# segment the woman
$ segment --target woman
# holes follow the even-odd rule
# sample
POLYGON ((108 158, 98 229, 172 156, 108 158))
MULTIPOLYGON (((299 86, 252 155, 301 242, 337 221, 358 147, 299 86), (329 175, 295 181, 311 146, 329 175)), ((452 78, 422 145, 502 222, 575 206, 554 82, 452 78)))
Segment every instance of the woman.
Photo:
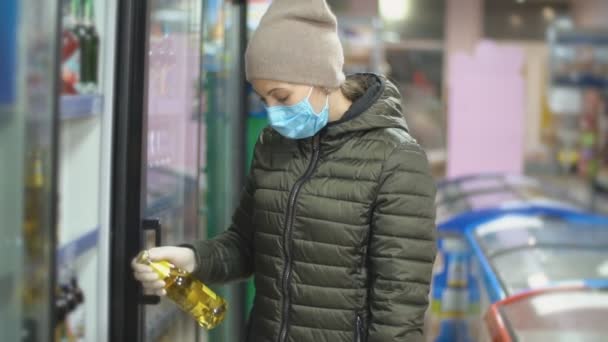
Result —
MULTIPOLYGON (((246 55, 246 76, 267 106, 271 127, 265 129, 258 140, 250 174, 231 227, 217 238, 180 247, 153 248, 149 251, 152 260, 166 259, 191 272, 206 283, 222 283, 255 276, 256 296, 248 327, 247 342, 304 341, 421 341, 435 249, 434 202, 435 189, 425 154, 409 133, 401 109, 399 91, 386 78, 371 74, 354 75, 346 79, 342 73, 343 53, 337 34, 336 19, 323 0, 292 1, 275 0, 251 40, 246 55)), ((145 288, 163 294, 163 284, 147 267, 134 263, 135 276, 145 288)))

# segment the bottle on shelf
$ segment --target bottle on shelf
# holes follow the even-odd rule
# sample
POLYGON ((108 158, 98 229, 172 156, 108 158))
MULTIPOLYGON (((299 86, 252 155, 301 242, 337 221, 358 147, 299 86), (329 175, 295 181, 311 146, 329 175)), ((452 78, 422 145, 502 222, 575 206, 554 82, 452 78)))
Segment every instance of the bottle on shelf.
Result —
POLYGON ((67 300, 63 292, 59 289, 57 289, 55 299, 55 309, 54 307, 56 321, 54 329, 54 340, 57 342, 64 341, 67 337, 67 333, 66 320, 68 313, 68 305, 67 300))
POLYGON ((88 53, 87 51, 89 47, 87 45, 87 31, 86 27, 84 23, 84 13, 82 4, 82 0, 72 0, 73 4, 73 9, 75 13, 75 23, 73 31, 78 40, 80 45, 79 62, 80 67, 79 70, 79 77, 78 82, 76 88, 79 93, 85 93, 86 91, 84 84, 84 79, 86 67, 85 63, 86 61, 85 57, 88 53))
POLYGON ((68 6, 65 7, 64 20, 64 26, 62 30, 62 94, 73 95, 78 93, 77 89, 77 85, 80 79, 81 69, 81 58, 80 43, 76 33, 76 29, 78 8, 78 4, 77 0, 71 0, 68 6))
POLYGON ((70 313, 67 319, 67 325, 71 334, 73 341, 84 341, 85 337, 85 318, 84 295, 82 290, 79 285, 76 277, 72 276, 70 280, 69 288, 73 298, 75 304, 74 308, 70 313))
POLYGON ((100 41, 94 22, 94 7, 93 0, 84 0, 84 20, 83 24, 84 28, 84 34, 82 42, 83 46, 83 54, 81 59, 82 63, 82 83, 85 92, 93 93, 97 90, 98 76, 99 47, 100 41))
POLYGON ((70 283, 74 291, 75 298, 78 306, 84 303, 84 294, 82 290, 79 285, 76 277, 72 277, 70 283))
POLYGON ((55 334, 55 341, 60 342, 81 342, 85 340, 85 320, 84 297, 83 292, 79 285, 75 275, 74 265, 60 265, 57 276, 58 284, 56 288, 55 301, 55 313, 56 317, 55 334))
POLYGON ((23 231, 27 255, 30 258, 36 260, 40 258, 44 248, 43 243, 42 218, 44 214, 45 202, 45 191, 46 185, 44 171, 43 157, 41 149, 34 149, 30 153, 25 166, 26 171, 25 190, 25 199, 24 222, 23 231))
POLYGON ((227 306, 225 300, 217 295, 205 285, 190 274, 166 261, 151 261, 147 251, 142 251, 137 257, 137 262, 150 266, 153 270, 165 283, 165 289, 168 298, 172 300, 183 310, 193 316, 200 326, 206 329, 212 329, 221 323, 225 317, 227 306))
MULTIPOLYGON (((36 334, 36 319, 40 305, 47 297, 46 287, 48 283, 47 266, 45 259, 45 245, 44 241, 45 233, 44 225, 46 213, 47 183, 45 176, 44 152, 41 148, 29 148, 24 166, 25 173, 24 192, 24 204, 22 234, 25 248, 24 258, 25 266, 24 272, 25 280, 20 290, 20 294, 24 316, 27 322, 24 327, 24 341, 34 341, 36 334)), ((31 144, 36 147, 36 142, 31 144)))

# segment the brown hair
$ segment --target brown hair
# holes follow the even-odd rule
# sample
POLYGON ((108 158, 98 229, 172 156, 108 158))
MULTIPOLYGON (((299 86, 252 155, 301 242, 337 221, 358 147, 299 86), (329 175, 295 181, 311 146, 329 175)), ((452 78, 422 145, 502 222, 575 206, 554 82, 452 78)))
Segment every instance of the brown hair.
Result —
POLYGON ((360 98, 360 97, 364 95, 368 87, 368 78, 364 75, 356 75, 358 76, 349 77, 340 85, 340 89, 342 93, 349 101, 353 102, 360 98))

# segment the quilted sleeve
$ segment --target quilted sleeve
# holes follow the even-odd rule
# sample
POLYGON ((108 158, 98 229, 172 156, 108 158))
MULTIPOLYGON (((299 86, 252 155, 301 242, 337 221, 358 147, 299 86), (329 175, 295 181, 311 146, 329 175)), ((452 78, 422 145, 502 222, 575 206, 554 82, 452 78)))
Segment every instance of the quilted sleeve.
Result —
POLYGON ((254 156, 249 174, 241 194, 239 203, 232 217, 232 222, 228 229, 210 240, 199 240, 185 246, 194 250, 197 261, 197 267, 193 273, 197 278, 209 284, 222 283, 243 279, 250 277, 254 271, 254 239, 255 229, 252 222, 254 203, 254 194, 256 190, 254 171, 259 165, 261 156, 265 153, 262 149, 265 131, 260 136, 254 149, 254 156))
POLYGON ((211 240, 200 240, 184 246, 194 249, 197 261, 197 269, 193 272, 196 277, 207 283, 223 283, 249 277, 253 272, 253 228, 251 222, 253 203, 254 183, 251 175, 250 175, 242 192, 239 204, 233 215, 231 224, 229 228, 211 240))
POLYGON ((422 341, 423 335, 424 316, 427 308, 433 264, 436 252, 435 206, 434 201, 436 190, 425 153, 416 143, 407 143, 396 148, 386 160, 383 167, 377 199, 373 214, 369 250, 370 292, 370 322, 368 330, 368 342, 403 341, 422 341))

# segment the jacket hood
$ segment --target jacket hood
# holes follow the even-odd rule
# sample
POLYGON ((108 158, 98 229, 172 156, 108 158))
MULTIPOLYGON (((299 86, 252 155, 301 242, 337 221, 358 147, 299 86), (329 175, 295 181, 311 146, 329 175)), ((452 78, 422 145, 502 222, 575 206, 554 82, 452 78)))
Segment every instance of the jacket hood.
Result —
POLYGON ((374 74, 356 74, 348 77, 347 79, 357 78, 359 81, 367 83, 367 89, 365 93, 351 105, 350 109, 346 112, 341 120, 329 123, 327 127, 327 136, 336 136, 361 131, 367 131, 376 129, 395 128, 402 129, 409 132, 407 124, 402 111, 402 98, 397 86, 385 77, 374 74))

